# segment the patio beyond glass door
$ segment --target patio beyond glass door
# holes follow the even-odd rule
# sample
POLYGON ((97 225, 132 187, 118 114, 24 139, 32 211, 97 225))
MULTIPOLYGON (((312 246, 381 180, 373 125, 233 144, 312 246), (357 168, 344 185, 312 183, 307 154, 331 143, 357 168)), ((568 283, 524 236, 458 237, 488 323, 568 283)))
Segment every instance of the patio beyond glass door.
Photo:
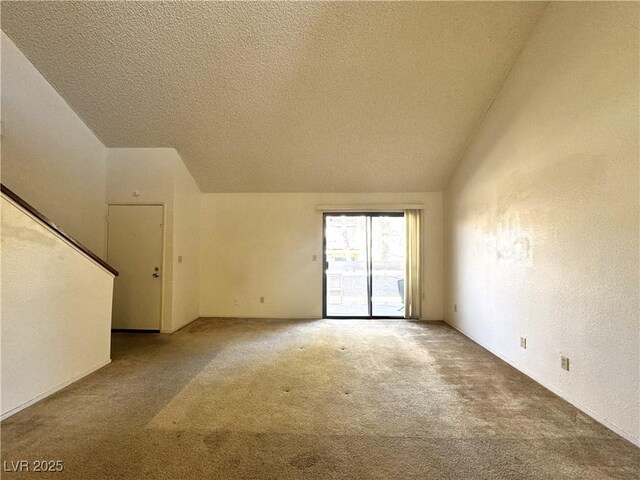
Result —
POLYGON ((403 213, 349 213, 347 214, 324 214, 324 261, 323 316, 329 318, 404 318, 405 244, 405 221, 403 213))

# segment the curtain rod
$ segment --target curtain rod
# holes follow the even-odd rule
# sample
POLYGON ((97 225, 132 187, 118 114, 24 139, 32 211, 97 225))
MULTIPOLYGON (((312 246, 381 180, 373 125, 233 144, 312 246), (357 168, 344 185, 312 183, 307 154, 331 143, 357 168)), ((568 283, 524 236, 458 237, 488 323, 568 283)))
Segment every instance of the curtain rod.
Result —
POLYGON ((316 211, 325 212, 344 212, 348 211, 359 212, 365 212, 372 211, 383 212, 387 211, 391 212, 395 211, 414 210, 424 210, 424 204, 333 204, 335 205, 327 204, 316 205, 316 211))

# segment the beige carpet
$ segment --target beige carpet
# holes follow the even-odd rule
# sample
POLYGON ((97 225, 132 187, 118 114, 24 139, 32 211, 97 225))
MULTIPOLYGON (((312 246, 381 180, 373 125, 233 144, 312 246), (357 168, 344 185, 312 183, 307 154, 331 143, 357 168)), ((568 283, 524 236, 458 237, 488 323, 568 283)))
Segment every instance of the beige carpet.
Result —
POLYGON ((200 319, 173 335, 114 334, 112 364, 76 384, 2 422, 2 460, 9 461, 43 459, 64 460, 63 473, 4 474, 2 478, 153 479, 167 478, 272 479, 302 478, 325 479, 640 479, 640 450, 608 430, 444 324, 436 322, 325 320, 308 321, 200 319))

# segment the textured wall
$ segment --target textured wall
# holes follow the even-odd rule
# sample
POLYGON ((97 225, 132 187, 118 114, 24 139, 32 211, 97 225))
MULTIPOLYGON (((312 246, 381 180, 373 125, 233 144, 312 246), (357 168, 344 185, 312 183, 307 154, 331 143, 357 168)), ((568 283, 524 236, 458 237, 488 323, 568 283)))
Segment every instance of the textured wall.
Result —
POLYGON ((101 257, 104 253, 105 229, 106 148, 4 33, 2 33, 1 79, 2 83, 2 148, 1 171, 2 182, 49 218, 62 229, 101 257))
POLYGON ((163 284, 163 318, 161 327, 163 331, 172 331, 198 317, 199 247, 199 225, 200 191, 175 149, 169 148, 108 148, 108 176, 107 199, 108 203, 124 203, 131 204, 142 203, 163 204, 165 209, 163 284), (182 263, 177 262, 180 255, 183 259, 182 263), (138 197, 134 196, 133 192, 138 192, 138 197))
POLYGON ((191 321, 199 317, 200 247, 200 208, 202 195, 196 183, 179 156, 174 162, 173 179, 174 194, 173 245, 173 297, 172 330, 176 330, 191 321), (183 258, 180 262, 178 257, 183 258))
POLYGON ((474 137, 445 194, 447 290, 445 316, 451 324, 629 438, 639 437, 639 268, 638 26, 638 3, 550 3, 501 92, 474 137), (560 355, 570 356, 570 373, 560 369, 560 355), (528 337, 527 350, 519 348, 519 336, 528 337))
POLYGON ((11 413, 108 363, 110 359, 111 319, 113 276, 2 196, 1 300, 2 308, 1 335, 2 339, 1 378, 2 414, 11 413))
POLYGON ((204 194, 202 198, 201 229, 201 267, 200 306, 202 316, 279 317, 291 318, 302 317, 319 318, 322 314, 322 214, 315 209, 318 204, 387 204, 420 203, 425 205, 423 216, 424 283, 423 318, 442 320, 442 198, 440 193, 407 193, 403 194, 204 194), (259 296, 265 296, 265 304, 259 304, 259 296), (234 298, 238 298, 240 305, 234 305, 234 298), (317 261, 312 261, 312 255, 317 255, 317 261))

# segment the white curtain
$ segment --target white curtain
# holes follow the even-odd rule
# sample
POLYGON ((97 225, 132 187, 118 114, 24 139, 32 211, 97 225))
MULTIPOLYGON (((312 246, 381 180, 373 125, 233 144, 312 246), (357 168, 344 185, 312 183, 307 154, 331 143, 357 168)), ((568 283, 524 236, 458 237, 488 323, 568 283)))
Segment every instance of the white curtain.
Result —
POLYGON ((420 319, 421 313, 421 301, 422 297, 421 278, 421 241, 421 210, 415 209, 407 209, 405 213, 406 239, 406 258, 404 295, 405 301, 405 318, 420 319))

